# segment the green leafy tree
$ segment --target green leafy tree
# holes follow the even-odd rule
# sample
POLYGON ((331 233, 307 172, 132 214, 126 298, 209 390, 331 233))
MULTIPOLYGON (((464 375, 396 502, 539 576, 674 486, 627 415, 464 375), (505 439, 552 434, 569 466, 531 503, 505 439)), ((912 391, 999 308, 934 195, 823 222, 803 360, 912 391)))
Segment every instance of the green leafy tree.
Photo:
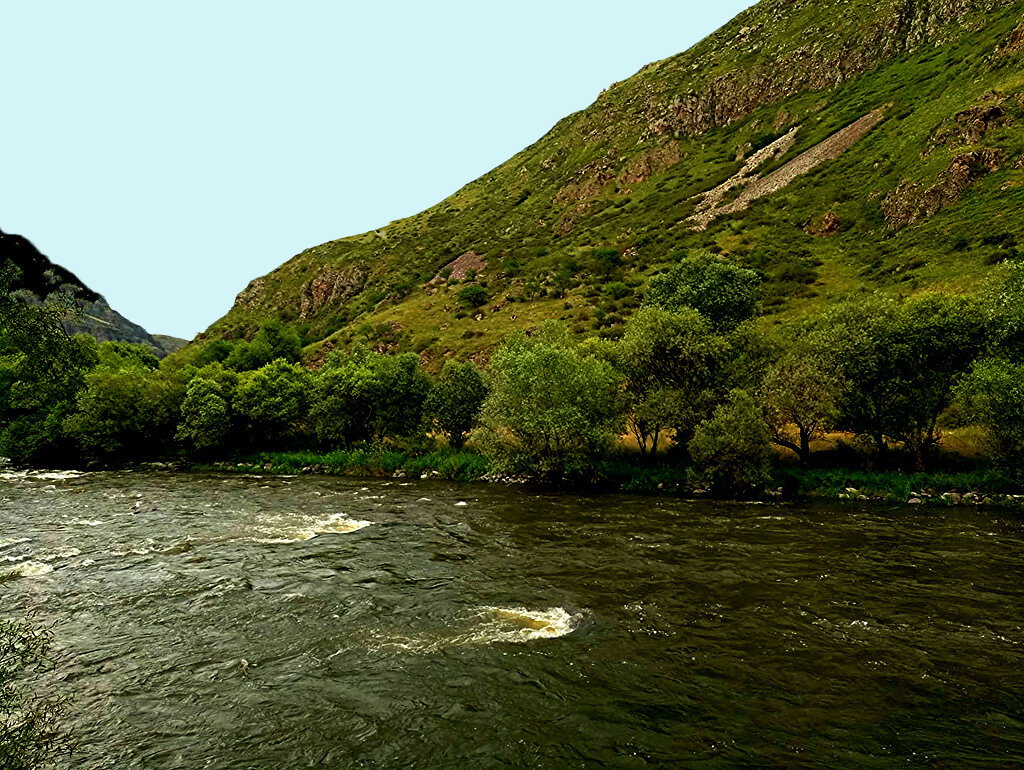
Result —
POLYGON ((446 436, 451 447, 460 448, 464 445, 468 433, 476 426, 482 406, 488 391, 484 378, 478 367, 471 362, 458 362, 449 360, 445 364, 437 381, 426 400, 425 411, 434 426, 446 436))
POLYGON ((272 318, 262 323, 257 333, 250 342, 241 341, 236 343, 224 360, 225 365, 237 371, 254 371, 278 359, 293 363, 298 362, 301 358, 301 341, 297 331, 272 318))
POLYGON ((258 444, 271 444, 282 441, 300 431, 309 411, 310 398, 312 391, 312 376, 301 365, 278 358, 258 369, 241 375, 231 407, 245 422, 251 439, 258 444))
POLYGON ((589 473, 596 460, 613 445, 621 425, 616 393, 618 384, 616 374, 609 363, 582 352, 572 343, 564 327, 549 321, 533 338, 517 332, 506 338, 492 358, 490 390, 481 411, 481 442, 488 452, 509 469, 548 478, 589 473))
POLYGON ((603 248, 594 250, 592 257, 590 272, 596 277, 604 279, 612 278, 618 274, 622 265, 622 254, 617 248, 603 248))
POLYGON ((62 295, 42 302, 28 302, 10 290, 18 272, 8 262, 0 271, 0 425, 0 454, 19 464, 66 465, 75 462, 75 444, 68 439, 63 428, 64 419, 73 411, 75 395, 83 387, 85 374, 98 362, 97 346, 93 338, 84 336, 68 337, 60 323, 70 309, 62 295))
POLYGON ((219 339, 210 342, 203 346, 196 355, 192 362, 195 367, 202 367, 212 363, 226 361, 232 353, 234 346, 231 341, 219 339))
POLYGON ((684 308, 693 308, 702 314, 716 330, 726 332, 734 330, 741 322, 756 315, 761 289, 761 278, 756 272, 742 268, 707 251, 697 251, 674 265, 669 272, 651 278, 644 303, 676 313, 684 308))
POLYGON ((762 487, 770 478, 772 453, 769 429, 759 408, 748 393, 738 389, 732 391, 725 402, 718 407, 711 418, 699 426, 689 444, 690 454, 703 480, 719 492, 743 495, 762 487))
POLYGON ((430 390, 430 380, 420 367, 418 357, 412 353, 390 356, 372 352, 363 347, 357 347, 350 356, 332 354, 318 377, 311 417, 319 439, 324 444, 350 444, 359 441, 411 435, 422 429, 424 404, 430 390))
POLYGON ((985 300, 993 319, 992 352, 993 356, 1017 362, 1024 362, 1024 261, 1010 261, 999 266, 993 288, 988 291, 985 300))
POLYGON ((225 447, 229 444, 232 434, 231 394, 216 381, 198 375, 189 382, 181 408, 181 419, 176 432, 176 439, 186 447, 200 455, 207 455, 225 447))
POLYGON ((456 295, 458 303, 466 308, 477 308, 486 304, 489 300, 489 296, 486 290, 482 286, 476 285, 471 285, 463 288, 456 295))
POLYGON ((160 363, 154 351, 148 345, 109 341, 100 343, 97 348, 98 362, 96 367, 115 371, 130 368, 136 368, 151 371, 159 368, 160 363))
POLYGON ((1003 460, 1010 461, 1020 474, 1020 462, 1024 457, 1024 363, 1017 363, 1002 359, 984 359, 976 363, 969 374, 956 387, 956 397, 966 408, 967 414, 985 428, 990 436, 994 453, 1003 460))
POLYGON ((949 406, 954 386, 991 343, 993 321, 983 301, 971 297, 932 294, 913 297, 900 304, 875 298, 851 302, 829 314, 822 339, 835 352, 848 385, 841 403, 841 418, 850 429, 872 436, 878 446, 883 448, 885 437, 903 443, 918 470, 924 469, 926 452, 938 443, 937 425, 939 416, 949 406))
POLYGON ((714 388, 721 369, 720 362, 726 344, 713 331, 707 320, 694 309, 683 307, 674 313, 657 307, 644 307, 630 318, 613 357, 616 368, 624 375, 624 392, 628 407, 628 425, 642 451, 656 452, 660 434, 667 429, 674 430, 677 442, 685 445, 697 424, 708 416, 717 399, 714 388))
POLYGON ((159 371, 151 372, 140 365, 122 369, 97 368, 86 376, 85 386, 77 395, 76 410, 64 420, 64 430, 79 445, 85 458, 109 464, 120 464, 163 455, 172 444, 185 393, 184 383, 174 375, 159 371))
POLYGON ((381 395, 378 381, 369 359, 371 354, 366 348, 359 348, 350 356, 332 353, 316 380, 314 387, 314 396, 310 416, 319 441, 326 445, 347 445, 371 438, 374 424, 374 410, 381 395))
POLYGON ((805 349, 793 351, 781 358, 769 371, 761 388, 767 421, 771 430, 773 442, 796 453, 801 463, 806 465, 810 457, 810 441, 821 436, 834 425, 838 412, 837 403, 842 394, 843 381, 837 365, 829 356, 805 349))
POLYGON ((375 354, 375 367, 382 394, 376 406, 374 417, 374 437, 397 436, 411 436, 422 431, 423 425, 424 406, 432 385, 430 379, 422 369, 417 355, 412 352, 396 355, 385 355, 375 354))

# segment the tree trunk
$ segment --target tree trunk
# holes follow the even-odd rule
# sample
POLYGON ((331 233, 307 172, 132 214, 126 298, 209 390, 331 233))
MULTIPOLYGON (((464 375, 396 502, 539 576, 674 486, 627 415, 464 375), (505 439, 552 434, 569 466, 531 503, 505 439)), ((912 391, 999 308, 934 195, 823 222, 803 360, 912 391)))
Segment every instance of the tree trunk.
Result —
POLYGON ((799 428, 800 436, 800 447, 798 453, 801 465, 805 467, 809 464, 810 449, 809 445, 810 437, 810 432, 802 427, 799 428))

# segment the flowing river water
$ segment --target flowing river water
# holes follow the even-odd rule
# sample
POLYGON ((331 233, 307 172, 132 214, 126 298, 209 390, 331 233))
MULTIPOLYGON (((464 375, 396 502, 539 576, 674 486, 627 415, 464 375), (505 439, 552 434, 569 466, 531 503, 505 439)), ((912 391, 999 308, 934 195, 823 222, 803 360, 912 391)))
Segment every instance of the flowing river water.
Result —
POLYGON ((47 686, 74 697, 71 721, 80 745, 64 768, 384 768, 849 766, 1024 766, 1024 521, 1019 514, 981 510, 802 505, 745 505, 635 497, 540 494, 497 486, 312 477, 252 477, 143 473, 46 474, 0 474, 0 566, 17 576, 0 589, 3 616, 34 610, 39 621, 52 621, 65 660, 47 686))

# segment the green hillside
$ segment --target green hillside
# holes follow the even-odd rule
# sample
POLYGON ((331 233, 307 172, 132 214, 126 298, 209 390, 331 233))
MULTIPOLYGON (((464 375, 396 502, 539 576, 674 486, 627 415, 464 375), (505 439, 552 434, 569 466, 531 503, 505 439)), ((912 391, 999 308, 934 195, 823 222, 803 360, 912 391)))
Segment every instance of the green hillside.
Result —
POLYGON ((996 262, 1018 258, 1024 237, 1024 3, 1002 0, 764 0, 685 53, 656 63, 605 91, 592 106, 563 120, 532 146, 427 211, 381 229, 313 247, 245 287, 229 312, 197 340, 251 338, 264 318, 278 318, 298 330, 314 365, 330 350, 362 339, 381 351, 415 351, 433 368, 449 352, 467 356, 488 351, 511 329, 533 327, 546 318, 563 318, 576 333, 618 334, 623 321, 639 304, 649 276, 669 267, 674 253, 705 246, 763 274, 765 323, 814 312, 832 297, 863 289, 908 294, 927 288, 958 293, 976 286, 996 262))

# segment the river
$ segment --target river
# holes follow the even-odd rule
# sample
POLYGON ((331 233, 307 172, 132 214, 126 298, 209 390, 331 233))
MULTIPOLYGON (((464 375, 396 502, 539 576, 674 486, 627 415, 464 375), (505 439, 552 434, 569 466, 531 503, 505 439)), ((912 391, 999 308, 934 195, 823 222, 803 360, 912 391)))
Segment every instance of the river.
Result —
POLYGON ((73 697, 72 722, 80 747, 62 768, 372 768, 845 766, 862 768, 928 765, 959 767, 1024 764, 1024 524, 1019 514, 968 508, 732 504, 612 495, 587 497, 537 493, 499 486, 314 477, 251 477, 157 473, 29 474, 6 471, 0 477, 0 566, 17 574, 0 592, 5 616, 31 609, 52 622, 66 659, 48 686, 73 697))

